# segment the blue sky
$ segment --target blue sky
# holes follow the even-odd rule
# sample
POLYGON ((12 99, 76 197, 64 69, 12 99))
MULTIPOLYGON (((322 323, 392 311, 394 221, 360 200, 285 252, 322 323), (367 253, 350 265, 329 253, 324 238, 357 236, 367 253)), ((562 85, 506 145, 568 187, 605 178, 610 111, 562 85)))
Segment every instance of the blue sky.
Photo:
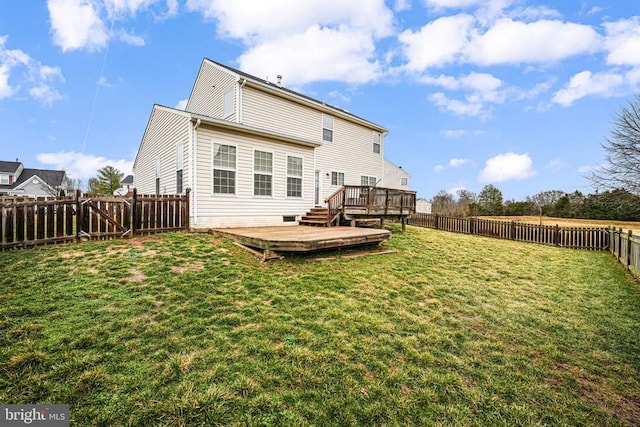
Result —
POLYGON ((609 133, 613 117, 640 89, 640 1, 634 0, 387 0, 48 0, 0 2, 0 160, 20 159, 28 167, 65 169, 71 177, 86 181, 101 167, 110 163, 128 174, 154 103, 173 107, 185 105, 203 56, 273 81, 281 73, 285 86, 341 107, 391 130, 385 141, 385 157, 411 173, 411 187, 428 199, 442 189, 454 192, 461 187, 478 193, 486 183, 500 188, 505 198, 518 200, 544 190, 593 192, 583 175, 606 158, 601 145, 609 133))

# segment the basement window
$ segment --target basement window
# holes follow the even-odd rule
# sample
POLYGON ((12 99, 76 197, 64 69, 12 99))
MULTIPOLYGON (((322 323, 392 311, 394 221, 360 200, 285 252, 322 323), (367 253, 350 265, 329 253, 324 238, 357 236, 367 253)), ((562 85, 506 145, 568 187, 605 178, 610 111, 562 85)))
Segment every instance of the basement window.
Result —
POLYGON ((296 222, 296 216, 294 215, 290 215, 288 216, 283 216, 283 223, 289 223, 296 222))

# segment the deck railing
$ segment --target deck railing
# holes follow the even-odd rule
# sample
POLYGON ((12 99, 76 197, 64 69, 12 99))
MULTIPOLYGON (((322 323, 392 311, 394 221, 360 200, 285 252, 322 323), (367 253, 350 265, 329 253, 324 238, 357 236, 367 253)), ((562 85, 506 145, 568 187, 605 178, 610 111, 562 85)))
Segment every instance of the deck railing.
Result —
POLYGON ((330 224, 336 222, 341 214, 359 215, 376 217, 395 216, 407 216, 415 213, 416 203, 416 192, 382 187, 362 186, 345 185, 329 197, 326 201, 329 210, 330 224))

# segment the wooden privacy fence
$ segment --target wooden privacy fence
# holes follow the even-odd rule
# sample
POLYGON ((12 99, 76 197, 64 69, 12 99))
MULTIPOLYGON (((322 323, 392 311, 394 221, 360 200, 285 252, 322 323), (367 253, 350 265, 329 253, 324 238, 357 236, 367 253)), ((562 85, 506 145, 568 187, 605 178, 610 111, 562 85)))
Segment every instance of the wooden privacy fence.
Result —
POLYGON ((609 231, 611 244, 610 247, 611 252, 619 262, 623 264, 627 270, 631 272, 635 277, 640 279, 640 238, 633 236, 631 229, 626 233, 619 229, 611 228, 609 231))
POLYGON ((550 226, 493 220, 481 219, 471 217, 467 218, 449 217, 431 214, 416 213, 409 218, 408 224, 421 227, 432 228, 446 231, 519 241, 537 243, 568 248, 592 250, 605 250, 609 248, 610 242, 610 230, 606 228, 594 228, 550 226))
POLYGON ((3 198, 0 202, 0 250, 91 239, 103 239, 124 238, 166 231, 189 230, 189 189, 185 195, 138 195, 134 190, 133 197, 95 197, 83 195, 77 192, 75 197, 57 198, 3 198))

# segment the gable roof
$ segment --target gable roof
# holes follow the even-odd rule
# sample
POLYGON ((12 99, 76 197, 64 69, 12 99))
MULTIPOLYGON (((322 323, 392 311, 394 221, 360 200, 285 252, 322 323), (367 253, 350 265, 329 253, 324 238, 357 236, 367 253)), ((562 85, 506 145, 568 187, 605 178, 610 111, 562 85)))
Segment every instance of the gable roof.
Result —
MULTIPOLYGON (((313 105, 314 107, 365 125, 381 132, 389 132, 386 128, 349 112, 349 111, 287 88, 283 86, 257 77, 224 64, 217 62, 205 57, 202 64, 206 61, 213 65, 223 69, 239 77, 243 78, 248 82, 254 83, 252 86, 265 90, 278 96, 304 103, 313 105)), ((192 91, 195 90, 195 82, 192 91)))
POLYGON ((18 169, 22 163, 20 162, 19 162, 0 161, 0 173, 15 173, 18 169))
POLYGON ((133 175, 128 175, 120 181, 120 184, 133 184, 133 175))
POLYGON ((14 184, 14 189, 20 186, 31 178, 33 177, 37 177, 44 181, 48 185, 54 188, 60 187, 66 177, 65 171, 53 170, 38 169, 24 168, 18 179, 14 184))

